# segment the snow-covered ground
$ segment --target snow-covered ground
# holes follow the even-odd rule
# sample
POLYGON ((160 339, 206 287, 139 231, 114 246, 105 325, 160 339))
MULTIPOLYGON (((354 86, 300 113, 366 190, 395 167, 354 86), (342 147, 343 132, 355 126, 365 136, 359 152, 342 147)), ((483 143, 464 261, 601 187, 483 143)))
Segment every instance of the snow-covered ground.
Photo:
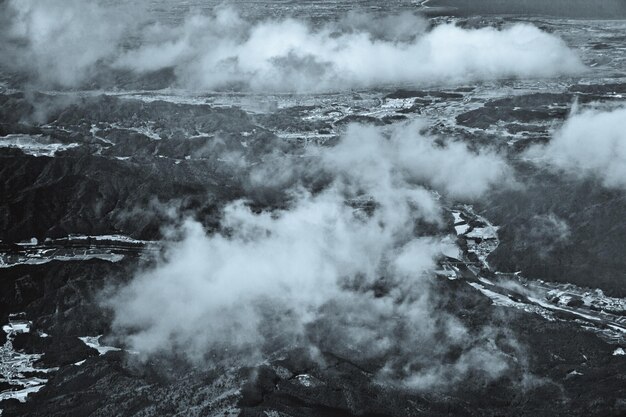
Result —
POLYGON ((499 244, 498 235, 498 227, 491 224, 488 220, 474 212, 471 206, 465 205, 462 209, 450 211, 454 218, 454 225, 455 231, 458 237, 465 240, 467 244, 468 252, 475 254, 484 267, 490 270, 487 260, 488 255, 495 250, 499 244), (468 223, 467 219, 472 219, 472 224, 468 223), (476 224, 481 226, 472 226, 476 224))
POLYGON ((141 245, 151 243, 150 241, 140 240, 129 237, 124 235, 115 234, 113 235, 70 235, 65 238, 55 239, 54 242, 73 241, 81 241, 90 240, 100 242, 117 242, 124 243, 141 245))
POLYGON ((19 265, 35 265, 44 264, 53 261, 84 261, 94 259, 98 259, 113 262, 120 262, 124 257, 125 255, 109 253, 85 253, 68 256, 69 255, 56 255, 45 257, 36 255, 28 256, 20 256, 15 259, 7 260, 0 255, 0 268, 7 268, 19 265))
POLYGON ((31 323, 23 318, 21 314, 15 314, 9 319, 9 323, 3 326, 2 329, 7 335, 7 339, 4 345, 0 346, 0 382, 5 382, 16 387, 0 392, 0 401, 8 399, 17 399, 18 401, 25 402, 29 394, 41 390, 47 381, 47 378, 42 377, 48 373, 56 371, 58 368, 39 368, 34 365, 41 358, 42 354, 29 354, 15 351, 12 342, 16 334, 21 333, 28 333, 31 329, 31 323))
MULTIPOLYGON (((470 206, 465 206, 461 209, 451 211, 458 237, 466 241, 467 253, 458 258, 464 260, 468 269, 475 275, 474 279, 467 279, 468 284, 490 299, 494 305, 518 309, 537 314, 550 321, 563 320, 563 314, 568 314, 584 328, 595 332, 611 343, 626 343, 626 299, 607 297, 601 290, 580 288, 572 284, 551 283, 540 280, 527 279, 520 274, 503 274, 496 272, 494 278, 487 278, 482 274, 492 271, 486 260, 488 256, 498 245, 498 227, 491 224, 488 220, 474 212, 470 206), (475 254, 480 262, 480 269, 468 258, 468 254, 475 254)), ((446 276, 451 280, 464 277, 455 266, 444 262, 439 275, 446 276), (449 276, 456 271, 456 277, 449 276)), ((623 348, 617 348, 614 355, 622 355, 623 348)))
POLYGON ((48 137, 41 135, 13 134, 0 137, 0 148, 14 148, 19 149, 27 155, 52 157, 59 151, 66 150, 80 145, 76 143, 65 144, 54 142, 48 137))
POLYGON ((36 265, 54 261, 81 261, 97 259, 113 262, 119 262, 129 253, 139 253, 155 244, 154 242, 139 240, 123 235, 97 235, 93 236, 79 235, 71 235, 65 238, 47 239, 41 245, 36 238, 18 243, 19 250, 0 252, 0 268, 6 268, 18 265, 36 265))
MULTIPOLYGON (((79 337, 80 340, 88 346, 97 350, 101 356, 111 351, 121 351, 121 349, 116 347, 108 346, 104 346, 100 344, 100 339, 102 335, 92 336, 79 337)), ((76 363, 76 365, 83 364, 81 363, 76 363)))
MULTIPOLYGON (((32 323, 25 319, 23 313, 11 315, 8 323, 2 326, 2 330, 7 334, 7 339, 4 345, 0 346, 0 382, 8 383, 15 387, 0 392, 0 401, 8 399, 16 399, 21 402, 25 402, 29 394, 41 390, 47 382, 47 374, 57 371, 59 368, 41 368, 34 364, 44 355, 39 353, 31 354, 16 351, 13 346, 15 335, 21 333, 30 333, 32 323)), ((88 346, 97 350, 101 355, 111 351, 120 351, 120 348, 101 345, 99 340, 103 335, 97 336, 87 336, 78 338, 88 346)), ((82 360, 73 365, 81 366, 86 360, 82 360)), ((49 337, 44 333, 40 332, 39 337, 49 337)))

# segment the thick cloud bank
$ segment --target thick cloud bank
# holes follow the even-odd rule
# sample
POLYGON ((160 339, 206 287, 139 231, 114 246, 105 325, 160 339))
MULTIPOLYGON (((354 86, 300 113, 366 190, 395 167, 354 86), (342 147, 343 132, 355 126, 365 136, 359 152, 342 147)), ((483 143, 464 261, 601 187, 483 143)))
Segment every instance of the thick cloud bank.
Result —
POLYGON ((420 17, 410 14, 381 17, 352 14, 336 22, 315 26, 308 22, 293 19, 248 21, 231 8, 217 8, 212 15, 192 15, 176 26, 144 22, 146 13, 133 13, 138 7, 104 6, 97 2, 82 2, 75 0, 12 0, 5 5, 7 20, 2 37, 5 48, 22 72, 28 72, 45 84, 69 87, 89 85, 90 78, 102 71, 118 70, 141 74, 168 68, 175 70, 177 86, 207 90, 232 89, 263 91, 330 91, 398 84, 464 83, 469 81, 515 77, 547 77, 580 72, 584 68, 579 58, 560 38, 527 24, 516 24, 500 30, 494 28, 464 29, 451 24, 443 24, 432 28, 420 17))
POLYGON ((294 197, 289 208, 267 212, 255 213, 241 200, 224 208, 220 231, 209 234, 196 222, 187 220, 177 232, 182 238, 170 244, 165 256, 157 265, 138 274, 128 285, 118 289, 108 303, 115 315, 113 328, 134 349, 145 355, 174 352, 199 360, 227 348, 230 355, 252 358, 290 346, 302 346, 380 363, 378 378, 418 389, 450 384, 472 372, 491 378, 501 375, 509 366, 508 359, 494 343, 497 331, 489 327, 470 329, 445 310, 437 307, 440 296, 433 288, 438 261, 443 255, 459 253, 452 237, 441 231, 443 215, 439 196, 424 186, 431 186, 448 194, 474 198, 486 191, 508 169, 500 157, 493 153, 477 154, 454 142, 442 145, 419 133, 421 125, 408 124, 386 133, 379 128, 352 125, 337 146, 317 148, 306 158, 315 160, 313 168, 333 177, 333 181, 323 190, 313 194, 296 185, 290 191, 294 197), (461 193, 455 184, 461 177, 475 178, 476 185, 461 193), (433 162, 450 160, 432 169, 433 162))
POLYGON ((626 189, 626 108, 620 108, 609 111, 590 109, 573 113, 559 130, 555 132, 551 141, 546 145, 532 147, 526 155, 537 161, 549 163, 553 167, 581 177, 594 176, 598 178, 608 187, 626 189))

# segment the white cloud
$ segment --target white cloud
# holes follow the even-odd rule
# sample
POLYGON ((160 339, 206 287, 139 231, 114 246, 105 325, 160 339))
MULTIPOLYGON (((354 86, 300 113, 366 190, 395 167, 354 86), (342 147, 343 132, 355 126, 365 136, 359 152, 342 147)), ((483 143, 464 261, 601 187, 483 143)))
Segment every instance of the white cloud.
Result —
POLYGON ((351 125, 339 144, 331 148, 325 148, 323 154, 323 166, 338 175, 346 175, 356 181, 359 186, 377 193, 390 192, 400 179, 408 183, 421 183, 450 197, 466 200, 471 200, 481 196, 494 185, 512 181, 513 174, 505 160, 495 152, 486 150, 479 152, 471 152, 464 143, 450 140, 442 140, 420 133, 426 128, 425 121, 419 120, 411 123, 394 125, 386 135, 381 128, 364 125, 351 125))
POLYGON ((7 13, 9 23, 0 30, 0 38, 8 58, 13 61, 4 64, 12 65, 25 72, 34 72, 39 78, 41 82, 57 84, 67 87, 74 86, 86 80, 97 67, 103 64, 102 60, 109 59, 117 54, 125 33, 131 23, 129 7, 121 6, 116 10, 102 6, 99 2, 74 0, 54 0, 48 1, 26 0, 9 0, 1 11, 7 13))
POLYGON ((351 14, 337 22, 314 26, 308 22, 294 19, 247 21, 231 8, 218 8, 209 15, 190 15, 182 24, 171 26, 161 23, 147 24, 147 14, 139 7, 105 6, 96 1, 80 2, 76 0, 22 1, 12 0, 7 7, 12 17, 3 38, 20 41, 12 52, 22 69, 35 71, 43 82, 72 86, 79 85, 96 72, 118 67, 138 73, 170 67, 175 67, 180 87, 205 89, 240 88, 261 91, 323 91, 405 84, 465 83, 469 81, 513 77, 545 77, 578 73, 584 69, 580 59, 560 38, 527 24, 515 24, 501 30, 493 28, 464 29, 451 24, 442 24, 430 29, 423 18, 406 13, 395 16, 378 17, 362 14, 351 14))
MULTIPOLYGON (((114 330, 143 355, 175 351, 197 361, 226 347, 231 356, 258 358, 267 345, 282 347, 298 344, 346 352, 360 359, 381 358, 387 365, 380 370, 380 379, 419 389, 445 383, 452 374, 459 378, 491 362, 489 377, 497 377, 508 365, 503 355, 482 335, 476 335, 456 318, 435 307, 439 295, 431 290, 438 259, 456 247, 446 232, 425 234, 416 229, 420 221, 441 224, 439 199, 423 185, 439 186, 442 191, 473 198, 486 191, 496 177, 463 193, 448 184, 462 174, 471 175, 480 169, 499 171, 503 163, 496 154, 478 155, 455 143, 436 147, 432 138, 420 134, 422 125, 408 124, 385 132, 380 128, 352 125, 336 147, 321 147, 306 158, 314 167, 291 169, 294 174, 314 169, 333 177, 333 182, 315 195, 296 186, 291 188, 292 202, 286 209, 255 213, 241 200, 224 208, 220 232, 207 234, 199 223, 187 220, 182 227, 182 239, 169 245, 166 256, 158 264, 136 275, 130 283, 117 290, 107 304, 114 310, 114 330), (464 156, 460 174, 432 171, 420 166, 431 158, 444 159, 447 151, 453 160, 464 156), (453 348, 463 352, 458 360, 443 366, 443 357, 453 348), (370 212, 357 203, 372 198, 375 206, 370 212)), ((444 171, 454 168, 451 164, 443 164, 444 171)))
MULTIPOLYGON (((341 25, 330 24, 316 29, 305 22, 292 19, 263 21, 251 24, 235 17, 224 18, 224 14, 231 15, 233 10, 219 10, 215 16, 191 19, 180 29, 175 42, 177 49, 186 52, 172 55, 168 65, 177 67, 183 80, 201 88, 214 89, 230 84, 243 84, 252 90, 271 91, 319 91, 403 84, 462 83, 475 80, 515 77, 546 77, 580 72, 583 67, 577 55, 559 38, 526 24, 517 24, 502 30, 492 28, 464 29, 451 24, 442 24, 429 31, 425 22, 420 17, 403 15, 389 18, 376 26, 367 21, 373 18, 365 16, 344 20, 341 25)), ((139 71, 155 59, 162 60, 161 48, 149 45, 127 52, 118 64, 139 71)))
POLYGON ((546 163, 555 168, 580 177, 594 176, 600 179, 605 186, 615 188, 626 188, 626 108, 618 108, 611 110, 588 109, 580 112, 575 111, 555 133, 548 144, 534 146, 527 151, 526 156, 538 163, 546 163))

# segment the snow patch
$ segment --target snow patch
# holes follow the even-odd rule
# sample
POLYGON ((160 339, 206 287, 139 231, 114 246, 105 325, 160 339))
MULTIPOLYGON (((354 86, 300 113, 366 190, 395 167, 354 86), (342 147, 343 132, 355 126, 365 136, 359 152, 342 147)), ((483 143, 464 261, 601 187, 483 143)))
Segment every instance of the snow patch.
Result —
POLYGON ((465 236, 469 238, 478 239, 497 239, 497 234, 498 226, 487 226, 485 227, 481 227, 475 228, 465 236))
POLYGON ((64 144, 51 142, 51 138, 41 135, 11 134, 0 138, 0 148, 12 148, 21 150, 24 154, 40 157, 42 156, 51 157, 55 156, 56 152, 80 146, 76 143, 64 144))
POLYGON ((306 387, 309 388, 318 386, 322 384, 323 383, 316 378, 308 374, 300 374, 295 377, 295 378, 301 385, 306 387))
POLYGON ((513 300, 507 296, 485 288, 485 287, 478 283, 468 282, 468 284, 479 291, 492 300, 492 303, 497 306, 501 306, 521 308, 523 309, 525 305, 522 303, 517 302, 513 300))
POLYGON ((457 235, 462 235, 466 233, 469 230, 470 226, 466 224, 461 224, 459 225, 455 225, 455 230, 457 235))
POLYGON ((106 346, 101 345, 99 341, 102 335, 92 336, 79 337, 80 340, 88 346, 97 350, 101 356, 110 351, 121 351, 121 349, 116 347, 106 346))
POLYGON ((7 333, 7 339, 4 345, 0 346, 0 382, 5 382, 15 387, 15 388, 0 392, 0 402, 9 399, 16 399, 21 402, 25 402, 30 393, 39 391, 46 384, 47 380, 36 375, 46 374, 55 371, 59 368, 35 368, 34 365, 42 356, 42 354, 28 354, 15 351, 12 343, 16 334, 30 332, 32 323, 24 318, 24 313, 18 313, 9 315, 9 323, 1 328, 7 333))

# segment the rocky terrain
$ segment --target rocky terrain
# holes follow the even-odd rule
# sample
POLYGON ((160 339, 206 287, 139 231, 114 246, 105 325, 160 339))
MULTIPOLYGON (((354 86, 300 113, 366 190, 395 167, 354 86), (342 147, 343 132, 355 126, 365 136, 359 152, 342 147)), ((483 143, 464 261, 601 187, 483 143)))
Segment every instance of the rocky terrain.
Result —
MULTIPOLYGON (((433 2, 424 10, 433 26, 453 21, 461 28, 497 28, 522 22, 558 35, 579 54, 586 69, 579 74, 550 77, 513 77, 424 85, 395 84, 311 92, 249 91, 232 84, 222 89, 179 89, 181 67, 155 68, 140 73, 116 67, 95 70, 77 86, 42 88, 31 73, 3 65, 0 87, 0 325, 0 415, 4 416, 387 416, 617 416, 626 414, 626 232, 624 187, 611 185, 599 174, 580 176, 538 162, 532 151, 555 141, 565 122, 587 110, 607 112, 623 109, 626 84, 623 21, 570 20, 544 17, 452 17, 433 2), (290 272, 289 258, 308 260, 301 241, 319 243, 323 256, 337 262, 315 269, 322 275, 358 261, 332 244, 333 231, 317 236, 318 213, 331 206, 332 229, 373 227, 348 243, 368 249, 385 240, 388 224, 406 215, 400 196, 409 189, 409 221, 393 229, 390 252, 384 252, 370 282, 363 273, 340 277, 339 293, 316 304, 281 281, 277 287, 287 296, 247 298, 247 290, 264 284, 247 280, 229 308, 194 315, 208 304, 233 295, 216 286, 168 286, 160 293, 146 283, 168 274, 183 282, 240 266, 251 276, 265 273, 267 257, 288 265, 272 265, 274 275, 290 272), (144 296, 154 303, 166 300, 192 306, 166 337, 175 349, 154 349, 132 337, 164 317, 120 317, 119 296, 130 290, 129 306, 144 296), (406 242, 438 247, 420 279, 406 286, 391 273, 408 260, 391 258, 406 242), (402 156, 430 152, 433 160, 446 150, 437 167, 428 166, 414 175, 402 156), (433 143, 412 154, 397 137, 409 132, 433 143), (187 328, 216 333, 198 353, 195 336, 187 328), (225 331, 218 324, 250 308, 253 314, 225 331), (246 345, 248 321, 264 336, 246 345), (305 220, 288 216, 314 203, 305 220), (390 148, 372 146, 367 135, 379 136, 390 148), (492 179, 486 174, 493 159, 501 169, 492 179), (266 240, 275 245, 269 254, 258 250, 266 240), (347 153, 345 143, 356 132, 360 135, 347 153), (224 266, 212 257, 226 252, 224 266), (223 340, 220 331, 242 336, 223 340), (204 290, 208 301, 193 304, 204 290), (344 193, 337 208, 333 192, 344 193), (247 248, 242 258, 234 245, 247 248), (474 176, 453 177, 457 170, 474 176), (459 188, 447 176, 465 184, 459 188)), ((350 5, 340 4, 334 9, 315 5, 287 5, 277 14, 310 15, 315 25, 350 5)), ((175 19, 165 6, 152 10, 156 19, 175 19)), ((312 286, 324 296, 331 286, 328 282, 312 286)), ((390 11, 407 7, 404 2, 392 3, 390 11)))

